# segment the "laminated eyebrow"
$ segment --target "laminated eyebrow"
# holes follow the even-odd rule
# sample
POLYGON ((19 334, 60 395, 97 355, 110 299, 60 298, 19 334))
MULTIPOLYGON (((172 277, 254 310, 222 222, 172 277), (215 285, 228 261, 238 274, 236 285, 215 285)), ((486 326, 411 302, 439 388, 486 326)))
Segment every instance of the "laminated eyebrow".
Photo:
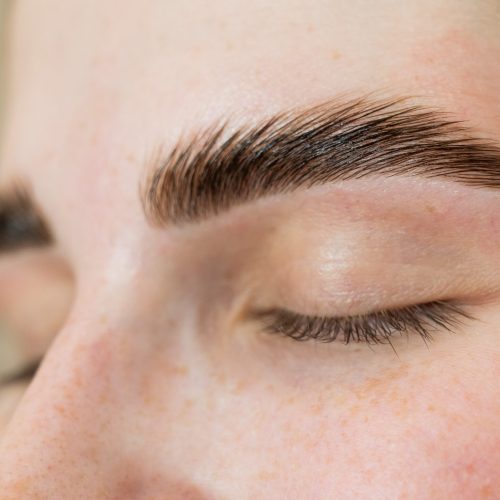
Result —
POLYGON ((458 121, 445 112, 407 103, 406 99, 384 100, 362 98, 345 102, 329 101, 313 107, 283 112, 254 125, 243 126, 230 133, 228 125, 214 125, 186 140, 182 140, 165 156, 161 151, 153 158, 151 173, 142 191, 143 204, 149 220, 156 225, 181 224, 199 221, 265 196, 291 192, 295 190, 338 181, 363 178, 371 175, 396 176, 413 176, 448 179, 468 186, 500 189, 500 148, 496 142, 478 137, 472 128, 458 121))

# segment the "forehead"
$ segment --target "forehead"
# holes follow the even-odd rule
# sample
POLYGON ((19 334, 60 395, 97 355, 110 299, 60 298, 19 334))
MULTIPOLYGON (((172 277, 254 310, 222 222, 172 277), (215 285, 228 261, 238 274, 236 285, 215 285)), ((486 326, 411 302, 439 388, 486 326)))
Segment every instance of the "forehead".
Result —
POLYGON ((57 99, 59 111, 87 110, 105 115, 126 103, 128 107, 141 106, 145 114, 153 100, 155 109, 167 109, 175 113, 169 124, 178 116, 213 114, 222 105, 245 110, 265 109, 277 100, 280 106, 314 98, 319 94, 327 96, 353 90, 378 90, 394 84, 409 88, 417 72, 431 82, 429 74, 455 72, 458 59, 465 71, 476 69, 472 60, 485 53, 496 37, 496 22, 487 23, 488 2, 454 2, 425 0, 408 4, 393 1, 363 2, 341 0, 336 2, 278 1, 223 1, 211 2, 178 0, 139 2, 115 0, 98 1, 20 0, 16 5, 13 21, 13 75, 16 91, 30 90, 24 99, 43 96, 48 109, 57 99), (491 31, 492 36, 480 45, 491 31))

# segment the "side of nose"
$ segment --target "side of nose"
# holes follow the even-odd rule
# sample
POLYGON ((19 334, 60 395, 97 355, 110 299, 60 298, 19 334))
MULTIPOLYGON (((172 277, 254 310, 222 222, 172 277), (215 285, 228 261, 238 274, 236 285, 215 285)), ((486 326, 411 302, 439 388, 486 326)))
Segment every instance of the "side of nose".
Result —
MULTIPOLYGON (((3 500, 12 499, 144 498, 204 498, 208 497, 169 467, 169 474, 158 473, 158 464, 154 463, 154 453, 143 453, 150 443, 138 443, 142 437, 147 440, 148 433, 141 419, 144 408, 144 393, 151 384, 149 372, 152 368, 147 349, 140 348, 132 339, 137 335, 128 335, 116 330, 94 328, 90 333, 88 323, 83 327, 74 323, 63 330, 49 352, 38 374, 26 393, 7 429, 0 446, 0 496, 3 500)), ((162 390, 168 402, 169 380, 162 379, 162 390)), ((168 436, 161 435, 163 454, 168 453, 168 436)), ((167 421, 172 416, 165 407, 160 418, 167 421)), ((169 461, 163 455, 162 466, 169 461)), ((173 424, 164 426, 173 429, 173 424)))

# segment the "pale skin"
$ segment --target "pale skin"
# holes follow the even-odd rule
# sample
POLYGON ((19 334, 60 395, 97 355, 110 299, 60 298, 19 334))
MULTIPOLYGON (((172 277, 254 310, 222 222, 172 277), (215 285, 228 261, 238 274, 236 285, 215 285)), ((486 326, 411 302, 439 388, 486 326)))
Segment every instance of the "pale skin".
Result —
POLYGON ((46 359, 27 389, 19 384, 3 391, 4 425, 0 450, 0 488, 2 499, 355 498, 386 499, 496 498, 499 494, 500 438, 500 198, 497 191, 474 189, 444 180, 396 179, 352 181, 245 205, 212 220, 178 229, 153 227, 144 216, 138 185, 146 177, 150 154, 160 146, 168 151, 183 133, 195 131, 223 117, 248 122, 292 106, 307 105, 344 94, 373 92, 413 96, 453 113, 489 138, 500 139, 500 9, 496 1, 262 2, 17 0, 10 23, 8 112, 0 168, 2 186, 19 177, 27 179, 58 241, 52 250, 30 250, 0 257, 1 314, 15 317, 21 349, 26 357, 46 348, 46 359), (347 315, 367 307, 387 307, 437 298, 435 294, 461 298, 476 318, 454 334, 441 332, 428 347, 417 335, 395 341, 396 355, 390 346, 301 343, 264 333, 241 312, 250 304, 285 300, 288 306, 309 314, 326 314, 333 308, 347 315))

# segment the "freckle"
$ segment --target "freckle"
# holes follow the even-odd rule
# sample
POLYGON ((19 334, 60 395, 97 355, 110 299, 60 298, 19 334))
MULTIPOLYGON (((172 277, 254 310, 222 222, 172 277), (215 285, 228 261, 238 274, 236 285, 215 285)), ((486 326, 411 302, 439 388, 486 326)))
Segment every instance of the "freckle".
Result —
POLYGON ((430 412, 435 412, 436 410, 436 409, 434 405, 429 404, 427 407, 427 410, 430 412))
POLYGON ((99 398, 99 402, 101 405, 105 404, 109 402, 109 398, 107 392, 104 391, 100 394, 99 398))
POLYGON ((171 374, 184 376, 188 374, 189 372, 188 368, 184 365, 171 365, 169 370, 171 374))
POLYGON ((62 405, 55 405, 55 407, 54 407, 57 412, 62 415, 66 415, 67 413, 67 412, 66 408, 62 405))
POLYGON ((320 401, 318 401, 312 405, 310 409, 312 415, 313 414, 319 414, 323 406, 320 401))
POLYGON ((244 390, 246 388, 247 384, 241 381, 240 381, 236 383, 232 389, 232 393, 235 395, 241 394, 244 390))
POLYGON ((151 407, 154 402, 154 396, 153 398, 150 394, 144 393, 142 394, 142 398, 143 406, 146 407, 151 407))
POLYGON ((344 406, 349 399, 350 401, 350 396, 347 395, 342 393, 328 393, 328 398, 332 404, 338 407, 340 406, 344 406))
POLYGON ((351 416, 356 416, 360 411, 360 405, 356 404, 353 404, 349 409, 349 413, 350 411, 351 416))
POLYGON ((383 381, 379 378, 374 377, 369 379, 365 382, 360 390, 355 391, 356 396, 360 399, 364 399, 374 391, 372 390, 377 389, 377 388, 383 381))
POLYGON ((274 474, 269 472, 270 471, 261 471, 257 476, 259 480, 264 481, 268 481, 274 477, 274 474))
MULTIPOLYGON (((399 380, 408 375, 408 365, 404 363, 395 369, 388 370, 380 377, 371 377, 358 388, 354 390, 354 392, 358 399, 366 399, 372 397, 378 391, 382 391, 386 392, 388 386, 390 388, 390 381, 399 380)), ((375 395, 379 398, 381 394, 375 395)))
POLYGON ((493 491, 491 485, 485 485, 481 488, 480 492, 481 494, 481 498, 492 498, 493 496, 493 491))
POLYGON ((471 394, 467 392, 466 394, 465 392, 465 399, 469 402, 473 402, 474 398, 471 394))
POLYGON ((287 421, 282 424, 282 428, 285 434, 286 433, 292 435, 294 434, 296 424, 292 421, 288 420, 290 421, 287 421))
POLYGON ((342 55, 339 51, 333 50, 330 55, 332 60, 337 60, 341 59, 342 55))
POLYGON ((408 415, 408 399, 400 396, 399 395, 397 396, 392 396, 392 400, 397 404, 395 412, 395 414, 401 417, 404 417, 408 415))
POLYGON ((372 479, 374 476, 374 471, 370 469, 364 471, 363 476, 367 479, 372 479))
POLYGON ((183 404, 182 410, 182 414, 184 415, 189 412, 193 405, 193 399, 189 398, 190 399, 185 400, 183 404))
POLYGON ((470 463, 465 466, 465 471, 469 474, 473 474, 475 472, 475 468, 473 464, 471 463, 470 463))
MULTIPOLYGON (((15 481, 13 485, 13 493, 20 494, 25 494, 29 486, 33 483, 33 479, 31 476, 27 476, 22 479, 15 481)), ((22 498, 20 495, 18 498, 22 498)))
POLYGON ((272 393, 276 392, 275 391, 275 387, 272 383, 266 385, 266 390, 272 393))
POLYGON ((436 208, 432 205, 426 205, 426 210, 430 213, 434 213, 432 214, 436 213, 436 208))
POLYGON ((223 372, 217 372, 213 374, 213 376, 215 379, 217 384, 220 385, 226 385, 227 381, 227 377, 225 373, 223 372))

